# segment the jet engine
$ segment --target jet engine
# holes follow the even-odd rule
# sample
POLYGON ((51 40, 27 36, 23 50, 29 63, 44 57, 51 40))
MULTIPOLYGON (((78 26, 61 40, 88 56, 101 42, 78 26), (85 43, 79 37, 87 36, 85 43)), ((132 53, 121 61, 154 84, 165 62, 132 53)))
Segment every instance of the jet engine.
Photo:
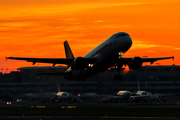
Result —
POLYGON ((129 65, 129 69, 135 70, 139 69, 142 65, 142 63, 143 63, 141 58, 139 57, 136 57, 132 58, 132 59, 129 64, 128 67, 129 65))
POLYGON ((78 70, 84 67, 85 65, 85 61, 83 57, 79 57, 75 58, 71 64, 71 68, 74 70, 78 70))

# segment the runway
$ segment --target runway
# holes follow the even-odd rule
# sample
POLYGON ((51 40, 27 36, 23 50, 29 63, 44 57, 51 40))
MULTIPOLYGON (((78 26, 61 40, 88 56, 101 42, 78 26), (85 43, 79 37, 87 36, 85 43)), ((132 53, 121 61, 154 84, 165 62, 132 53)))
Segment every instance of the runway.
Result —
POLYGON ((72 119, 77 120, 179 120, 180 118, 170 117, 117 117, 113 116, 115 117, 111 116, 96 116, 98 117, 94 116, 0 116, 0 120, 74 120, 72 119))

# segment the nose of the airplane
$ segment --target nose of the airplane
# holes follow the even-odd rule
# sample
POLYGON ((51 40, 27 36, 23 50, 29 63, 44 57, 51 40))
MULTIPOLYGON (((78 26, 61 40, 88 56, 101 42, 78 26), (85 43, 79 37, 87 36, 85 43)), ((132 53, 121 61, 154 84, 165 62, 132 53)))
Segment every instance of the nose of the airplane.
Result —
POLYGON ((117 38, 119 38, 120 43, 122 44, 122 43, 126 46, 130 48, 132 44, 132 40, 128 33, 124 32, 119 32, 121 33, 117 36, 116 37, 117 38), (121 37, 117 37, 119 36, 121 37))
POLYGON ((130 47, 132 44, 132 40, 130 36, 128 40, 130 47))
POLYGON ((130 48, 132 44, 132 40, 130 36, 129 36, 125 38, 123 42, 127 49, 129 49, 130 48))

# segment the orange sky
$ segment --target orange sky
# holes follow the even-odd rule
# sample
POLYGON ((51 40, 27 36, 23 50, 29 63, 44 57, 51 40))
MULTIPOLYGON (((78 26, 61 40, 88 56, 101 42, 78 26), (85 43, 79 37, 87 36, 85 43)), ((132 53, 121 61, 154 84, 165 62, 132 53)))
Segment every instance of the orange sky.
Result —
MULTIPOLYGON (((180 30, 180 15, 179 17, 180 10, 179 8, 180 4, 179 0, 126 0, 127 1, 113 0, 70 0, 63 1, 57 0, 45 0, 41 1, 33 0, 1 0, 0 9, 0 68, 9 69, 9 70, 1 70, 0 72, 9 72, 19 67, 32 66, 32 63, 27 63, 27 62, 11 60, 5 61, 5 56, 24 57, 51 57, 56 58, 65 56, 63 45, 63 40, 68 40, 71 48, 75 56, 83 56, 92 49, 116 32, 127 32, 132 37, 133 43, 132 47, 128 52, 124 54, 124 57, 142 56, 146 55, 149 57, 158 57, 175 56, 175 61, 171 60, 157 61, 162 65, 171 65, 173 64, 180 65, 180 58, 178 54, 180 53, 180 44, 179 40, 180 36, 179 32, 180 30)), ((47 66, 52 64, 42 64, 35 64, 41 66, 45 65, 47 66)))

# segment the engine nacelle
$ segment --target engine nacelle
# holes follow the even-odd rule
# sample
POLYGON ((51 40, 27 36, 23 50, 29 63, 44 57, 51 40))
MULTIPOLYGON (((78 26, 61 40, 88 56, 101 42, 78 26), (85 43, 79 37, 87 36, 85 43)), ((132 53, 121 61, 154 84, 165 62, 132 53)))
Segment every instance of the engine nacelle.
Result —
POLYGON ((139 57, 136 57, 132 58, 132 59, 129 64, 128 67, 129 65, 129 69, 135 70, 139 69, 142 65, 143 62, 141 58, 139 57))
POLYGON ((71 68, 74 70, 78 70, 84 67, 85 65, 85 61, 83 57, 79 57, 75 58, 71 64, 71 68))

